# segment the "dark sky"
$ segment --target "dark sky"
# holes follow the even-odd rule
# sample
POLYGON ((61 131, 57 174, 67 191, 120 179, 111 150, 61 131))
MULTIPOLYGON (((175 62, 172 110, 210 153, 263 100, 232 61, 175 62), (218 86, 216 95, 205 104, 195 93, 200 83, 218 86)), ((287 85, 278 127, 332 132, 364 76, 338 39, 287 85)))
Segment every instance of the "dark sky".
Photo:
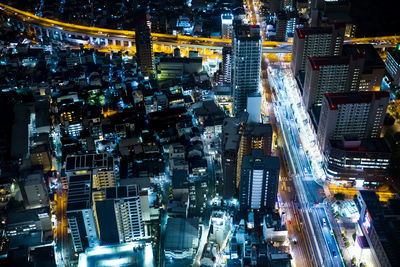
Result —
POLYGON ((380 36, 393 35, 395 34, 400 35, 400 0, 351 0, 352 9, 351 14, 356 23, 358 27, 356 32, 358 37, 369 36, 380 36))

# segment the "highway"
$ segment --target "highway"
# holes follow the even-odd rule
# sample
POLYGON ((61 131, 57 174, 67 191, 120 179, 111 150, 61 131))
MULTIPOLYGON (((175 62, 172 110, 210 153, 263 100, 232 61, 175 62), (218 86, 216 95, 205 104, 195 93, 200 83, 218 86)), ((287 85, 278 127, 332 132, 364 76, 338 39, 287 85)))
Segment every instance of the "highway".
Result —
MULTIPOLYGON (((300 136, 301 132, 296 121, 294 107, 297 103, 291 103, 292 97, 288 96, 294 94, 293 89, 286 80, 291 78, 285 75, 288 70, 288 66, 282 64, 275 68, 268 66, 268 79, 273 90, 273 97, 274 109, 280 128, 284 150, 288 159, 288 163, 290 171, 290 176, 294 181, 300 207, 301 216, 305 223, 307 239, 311 248, 311 257, 316 266, 344 266, 340 254, 339 249, 331 232, 331 228, 323 201, 324 196, 322 187, 317 183, 320 179, 313 170, 310 164, 309 155, 305 151, 302 144, 300 136)), ((299 126, 304 128, 304 125, 299 126)))

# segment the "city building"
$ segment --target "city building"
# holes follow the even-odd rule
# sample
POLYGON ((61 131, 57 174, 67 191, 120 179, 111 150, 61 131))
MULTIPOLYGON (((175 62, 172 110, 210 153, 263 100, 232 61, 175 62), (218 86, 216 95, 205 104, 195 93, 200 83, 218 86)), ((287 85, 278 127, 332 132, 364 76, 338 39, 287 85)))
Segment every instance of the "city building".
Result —
POLYGON ((249 94, 247 98, 246 110, 249 115, 248 122, 249 123, 260 123, 261 121, 261 102, 262 102, 261 98, 261 94, 257 92, 258 93, 249 94))
POLYGON ((174 79, 181 78, 185 74, 193 74, 198 73, 202 71, 202 57, 196 57, 189 58, 181 57, 180 58, 174 57, 161 57, 156 65, 157 73, 157 79, 162 81, 163 80, 174 79))
POLYGON ((92 178, 90 174, 83 174, 81 175, 70 175, 68 181, 68 186, 67 205, 66 212, 68 220, 68 225, 70 230, 75 252, 82 252, 89 247, 94 247, 99 244, 95 220, 92 208, 92 178))
POLYGON ((351 91, 358 91, 360 78, 364 62, 364 55, 360 54, 359 55, 345 56, 336 56, 318 57, 310 56, 307 61, 303 91, 303 102, 306 108, 309 109, 314 105, 320 106, 322 103, 323 94, 327 92, 330 93, 335 93, 351 91))
POLYGON ((165 257, 167 261, 186 260, 192 260, 197 250, 199 243, 199 218, 173 218, 169 217, 167 221, 167 224, 165 232, 164 247, 164 251, 165 257))
POLYGON ((221 139, 222 147, 222 174, 222 178, 219 182, 218 187, 218 191, 221 196, 225 199, 229 199, 234 197, 236 193, 236 183, 237 161, 239 146, 241 138, 239 131, 240 127, 247 121, 247 116, 242 116, 242 119, 238 118, 225 118, 224 122, 223 122, 221 139))
POLYGON ((219 210, 215 210, 211 213, 210 222, 210 241, 214 241, 220 246, 222 246, 227 237, 231 230, 232 226, 232 218, 228 212, 227 211, 219 210))
POLYGON ((235 25, 234 30, 234 34, 232 42, 233 59, 232 66, 232 75, 233 105, 233 113, 235 116, 246 109, 247 96, 251 94, 259 91, 262 48, 262 39, 260 33, 260 27, 256 25, 235 25))
POLYGON ((394 86, 400 86, 400 45, 399 43, 395 49, 388 50, 386 59, 385 64, 386 65, 386 69, 388 72, 393 81, 394 86))
POLYGON ((136 32, 136 55, 141 71, 144 76, 152 76, 154 73, 154 59, 152 39, 149 27, 143 22, 138 25, 136 32))
POLYGON ((145 236, 144 231, 140 199, 140 194, 138 185, 132 184, 133 185, 114 187, 110 187, 106 189, 106 195, 104 200, 95 202, 94 207, 95 205, 94 211, 98 233, 100 244, 105 244, 126 243, 141 239, 145 236))
POLYGON ((241 211, 266 209, 274 210, 277 197, 280 167, 278 157, 274 157, 264 156, 261 150, 253 149, 251 155, 245 156, 243 158, 243 162, 241 167, 240 190, 239 197, 240 209, 241 211))
POLYGON ((35 146, 31 148, 30 153, 30 159, 33 167, 34 166, 42 166, 44 172, 51 170, 52 166, 52 159, 50 155, 50 150, 47 144, 41 144, 35 146))
POLYGON ((241 166, 243 157, 251 155, 253 150, 261 150, 263 156, 271 156, 272 144, 272 128, 270 124, 254 123, 248 123, 240 130, 241 136, 237 158, 237 168, 236 183, 236 187, 239 188, 240 181, 242 174, 241 166))
POLYGON ((221 16, 221 38, 224 39, 230 39, 232 38, 233 24, 233 19, 234 17, 232 13, 222 13, 221 16))
POLYGON ((337 24, 332 27, 320 28, 321 27, 303 28, 296 28, 294 35, 293 49, 292 54, 291 68, 295 77, 301 72, 305 72, 307 61, 309 56, 313 56, 317 57, 324 56, 337 56, 341 55, 345 29, 344 25, 337 24))
POLYGON ((370 191, 360 190, 357 196, 357 203, 360 213, 359 226, 363 235, 361 237, 365 238, 369 246, 375 262, 375 266, 382 267, 391 267, 400 266, 400 260, 398 256, 398 249, 400 246, 400 234, 399 230, 400 220, 400 199, 391 199, 387 202, 387 206, 386 208, 382 206, 377 195, 374 191, 370 191))
POLYGON ((30 173, 23 177, 21 183, 21 187, 26 204, 27 208, 37 208, 44 207, 49 205, 49 201, 47 188, 44 181, 44 177, 42 171, 36 171, 31 173, 30 173))
POLYGON ((356 45, 345 44, 343 47, 343 56, 349 56, 363 54, 365 58, 364 62, 364 66, 362 70, 360 80, 359 87, 359 91, 376 91, 380 90, 380 89, 385 72, 385 64, 377 51, 372 44, 354 44, 356 45))
POLYGON ((228 47, 224 47, 222 51, 222 73, 221 71, 222 78, 222 82, 227 85, 230 85, 232 81, 232 48, 228 47))
POLYGON ((317 138, 318 144, 324 152, 328 144, 329 140, 340 140, 346 136, 350 136, 361 139, 368 138, 379 138, 383 124, 389 100, 389 92, 383 91, 374 92, 373 90, 366 92, 334 93, 325 93, 324 95, 317 132, 317 138))
POLYGON ((330 140, 326 152, 326 173, 328 178, 332 180, 336 180, 350 183, 359 186, 375 186, 386 180, 389 175, 387 171, 392 154, 390 148, 384 139, 368 139, 354 140, 344 137, 344 140, 330 140))
POLYGON ((210 134, 219 135, 222 131, 222 125, 224 120, 226 116, 224 112, 219 108, 213 100, 209 100, 207 101, 203 101, 195 103, 192 106, 193 112, 198 121, 198 125, 203 129, 205 134, 210 134))
POLYGON ((78 174, 87 173, 92 175, 93 182, 92 186, 96 189, 100 189, 108 187, 112 187, 116 186, 116 180, 114 164, 114 159, 105 153, 99 154, 92 154, 72 155, 68 155, 66 159, 66 171, 67 177, 78 174))

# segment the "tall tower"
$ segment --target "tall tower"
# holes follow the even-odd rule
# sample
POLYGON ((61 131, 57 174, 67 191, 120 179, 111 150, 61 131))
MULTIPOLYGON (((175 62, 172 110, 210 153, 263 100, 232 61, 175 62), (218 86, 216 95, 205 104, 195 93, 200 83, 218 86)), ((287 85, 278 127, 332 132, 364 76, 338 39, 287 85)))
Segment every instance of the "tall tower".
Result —
POLYGON ((296 75, 300 72, 305 72, 307 60, 309 56, 341 56, 344 37, 345 25, 337 24, 332 27, 328 27, 322 28, 318 27, 306 28, 296 28, 294 38, 292 56, 291 67, 294 75, 296 75))
POLYGON ((258 25, 235 25, 234 35, 232 43, 233 51, 233 60, 232 65, 233 79, 232 83, 233 87, 233 113, 235 116, 240 112, 246 110, 247 96, 251 94, 258 92, 260 79, 261 60, 262 50, 262 39, 260 33, 260 29, 258 25))
POLYGON ((221 15, 221 38, 224 39, 228 39, 232 38, 233 24, 233 14, 231 13, 224 13, 222 14, 221 15))
POLYGON ((152 41, 150 30, 148 26, 145 21, 138 24, 136 31, 136 55, 141 71, 144 76, 150 76, 154 75, 154 59, 152 41))
POLYGON ((324 95, 319 122, 317 133, 317 137, 320 148, 325 151, 329 140, 340 140, 347 136, 353 136, 359 138, 379 138, 387 108, 389 100, 389 92, 383 91, 364 91, 362 92, 340 93, 327 93, 324 95))
POLYGON ((278 187, 280 167, 278 157, 268 157, 264 156, 261 150, 252 150, 251 155, 243 157, 243 164, 241 172, 240 189, 240 194, 239 199, 241 212, 249 209, 258 210, 267 208, 268 209, 273 209, 276 203, 278 187))
POLYGON ((230 85, 232 80, 232 49, 229 47, 224 47, 222 51, 223 56, 222 61, 222 68, 223 82, 230 85))

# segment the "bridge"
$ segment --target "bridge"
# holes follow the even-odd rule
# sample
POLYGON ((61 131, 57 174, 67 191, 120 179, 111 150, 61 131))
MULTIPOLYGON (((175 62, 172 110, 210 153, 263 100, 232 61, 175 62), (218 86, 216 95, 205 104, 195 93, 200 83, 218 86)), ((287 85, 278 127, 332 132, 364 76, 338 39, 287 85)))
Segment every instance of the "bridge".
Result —
MULTIPOLYGON (((135 31, 131 30, 122 30, 85 26, 62 22, 56 20, 40 17, 32 13, 20 10, 4 4, 0 3, 0 17, 2 21, 18 27, 39 39, 43 40, 45 37, 61 41, 66 41, 72 43, 119 50, 122 49, 131 50, 135 50, 135 31)), ((203 54, 212 54, 215 52, 220 54, 222 48, 231 46, 231 39, 208 38, 189 36, 179 34, 175 35, 156 33, 151 33, 153 43, 157 47, 155 52, 169 51, 176 47, 187 50, 196 50, 203 54)), ((364 38, 346 39, 345 42, 357 44, 362 43, 370 43, 379 48, 393 47, 400 42, 400 36, 388 36, 384 37, 376 37, 364 38)), ((291 53, 292 48, 292 44, 288 42, 263 41, 263 53, 291 53)))

